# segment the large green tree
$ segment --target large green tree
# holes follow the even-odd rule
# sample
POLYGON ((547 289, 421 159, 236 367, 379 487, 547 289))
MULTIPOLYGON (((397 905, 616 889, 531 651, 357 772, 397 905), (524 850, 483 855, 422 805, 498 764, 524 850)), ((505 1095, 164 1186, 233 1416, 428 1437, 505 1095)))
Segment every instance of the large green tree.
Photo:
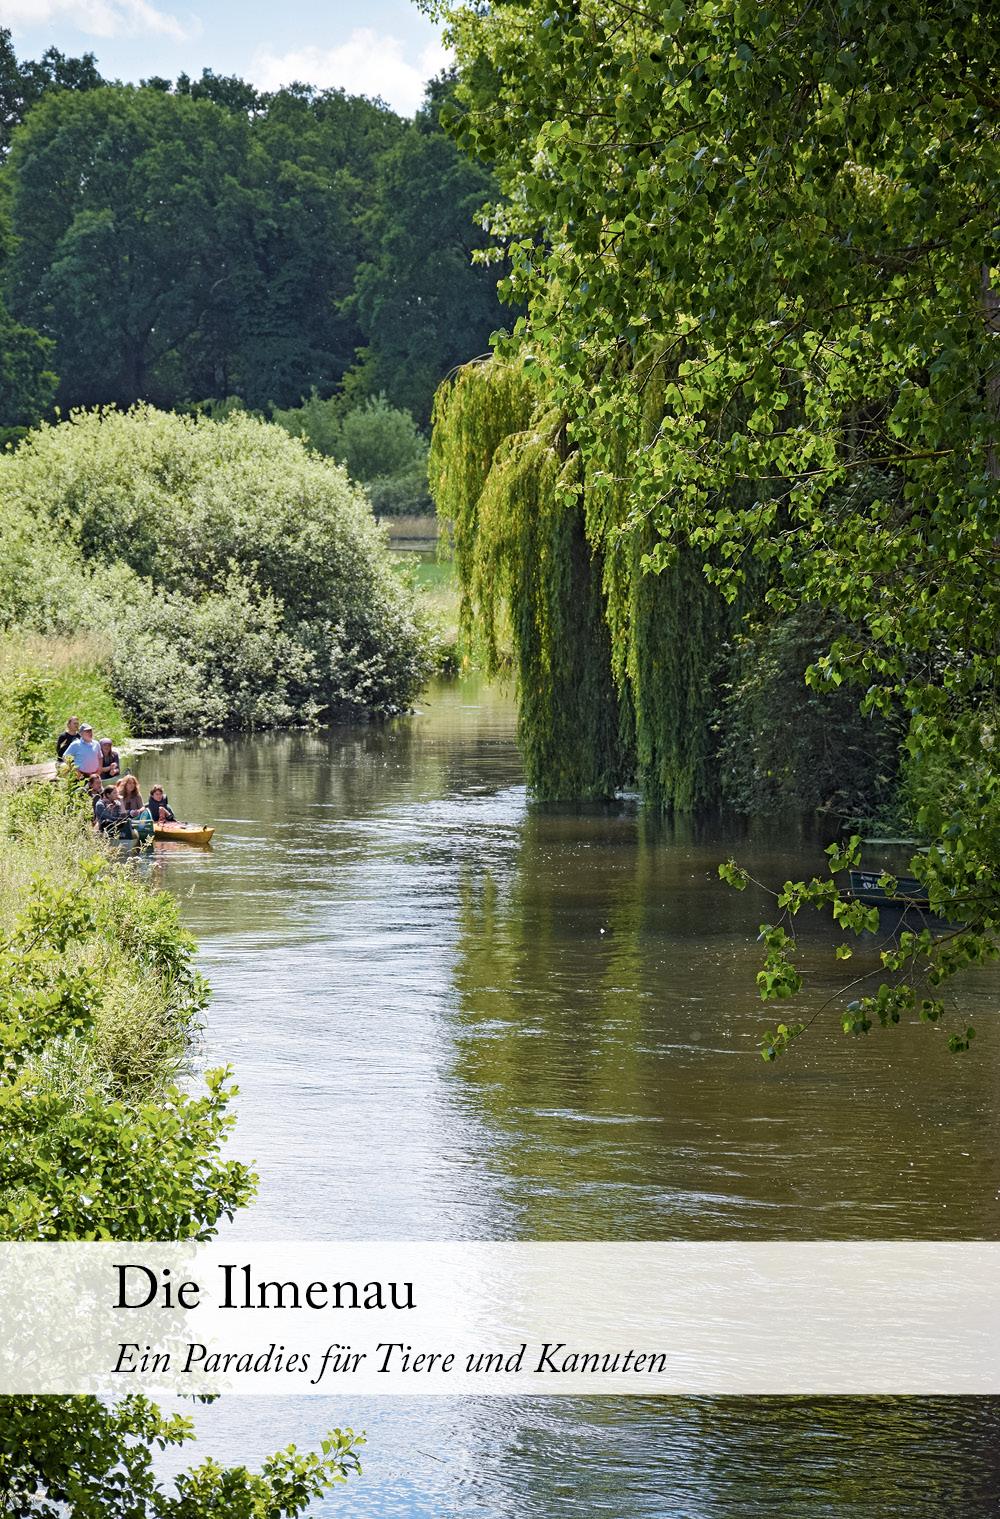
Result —
POLYGON ((149 399, 170 407, 206 396, 239 395, 252 406, 292 405, 311 389, 332 391, 353 361, 364 336, 349 305, 358 266, 371 250, 366 218, 379 159, 405 130, 399 117, 361 98, 297 89, 262 98, 241 82, 208 75, 173 91, 159 79, 142 88, 114 86, 82 93, 54 92, 42 99, 19 128, 7 171, 15 245, 7 281, 11 310, 55 343, 63 406, 149 399))
POLYGON ((248 125, 212 104, 148 90, 109 88, 80 93, 59 92, 42 99, 18 132, 10 159, 12 224, 16 240, 7 281, 12 312, 55 341, 62 403, 72 405, 111 401, 126 405, 147 396, 174 403, 189 394, 193 363, 217 360, 231 310, 254 270, 239 234, 250 235, 258 206, 245 180, 248 125))
POLYGON ((237 362, 231 389, 254 406, 293 405, 312 389, 329 394, 352 364, 364 334, 349 304, 357 273, 371 246, 367 217, 380 160, 400 138, 405 125, 390 111, 339 91, 315 92, 293 88, 274 96, 254 128, 255 172, 258 182, 259 211, 253 230, 259 287, 256 299, 244 305, 237 362))
POLYGON ((489 171, 462 154, 440 128, 438 116, 451 87, 447 80, 433 85, 414 123, 380 160, 371 224, 372 254, 359 270, 352 304, 366 344, 362 368, 364 383, 372 393, 384 393, 394 405, 409 409, 422 427, 428 421, 434 389, 448 370, 488 350, 490 335, 503 324, 505 314, 497 299, 498 270, 474 266, 473 259, 488 240, 477 219, 485 204, 496 195, 496 185, 489 171))
POLYGON ((482 351, 501 319, 494 271, 473 266, 472 255, 485 241, 475 215, 496 189, 489 173, 463 156, 437 125, 438 110, 451 85, 437 84, 414 124, 405 122, 380 102, 298 85, 268 95, 241 79, 204 70, 198 79, 150 77, 140 88, 103 83, 90 56, 75 60, 51 50, 38 62, 18 63, 7 34, 0 32, 0 158, 11 150, 5 172, 15 249, 3 286, 12 316, 53 343, 63 407, 147 400, 170 407, 236 395, 252 408, 291 407, 314 391, 326 398, 347 382, 354 396, 385 394, 426 423, 435 386, 450 368, 482 351))
POLYGON ((19 61, 14 50, 9 29, 0 28, 0 161, 6 156, 14 130, 25 118, 29 110, 48 92, 55 89, 90 90, 105 83, 97 70, 95 56, 89 53, 78 57, 68 57, 54 47, 47 49, 40 59, 19 61))
MULTIPOLYGON (((940 910, 969 926, 933 942, 923 934, 886 953, 882 985, 865 987, 844 1018, 857 1031, 915 1006, 914 975, 927 969, 932 984, 960 965, 996 952, 1000 930, 1000 788, 994 750, 997 717, 1000 337, 996 206, 1000 197, 1000 46, 989 10, 978 3, 757 4, 755 0, 706 0, 649 11, 621 0, 515 0, 500 7, 448 7, 462 73, 453 123, 461 141, 494 167, 507 199, 493 223, 513 263, 513 290, 529 307, 516 339, 579 457, 577 499, 593 552, 603 559, 615 667, 629 674, 638 608, 620 598, 613 565, 631 554, 633 587, 693 561, 730 602, 758 575, 776 612, 814 604, 847 630, 814 663, 809 679, 820 688, 854 681, 869 710, 908 712, 907 759, 918 773, 916 823, 935 846, 913 864, 940 910)), ((799 985, 782 928, 767 939, 766 995, 786 995, 799 985)), ((781 911, 833 896, 832 881, 782 893, 781 911)), ((839 915, 859 927, 865 917, 838 902, 839 915)), ((932 991, 921 1011, 936 1019, 942 1007, 932 991)))

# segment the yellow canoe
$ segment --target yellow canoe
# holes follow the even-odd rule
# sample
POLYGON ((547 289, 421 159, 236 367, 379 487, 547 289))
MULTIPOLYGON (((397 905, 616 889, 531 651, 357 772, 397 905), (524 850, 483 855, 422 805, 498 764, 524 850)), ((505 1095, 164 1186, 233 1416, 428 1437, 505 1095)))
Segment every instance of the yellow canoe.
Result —
POLYGON ((167 822, 153 824, 154 837, 158 839, 173 840, 202 845, 210 843, 214 834, 214 828, 206 826, 198 827, 194 825, 167 822))

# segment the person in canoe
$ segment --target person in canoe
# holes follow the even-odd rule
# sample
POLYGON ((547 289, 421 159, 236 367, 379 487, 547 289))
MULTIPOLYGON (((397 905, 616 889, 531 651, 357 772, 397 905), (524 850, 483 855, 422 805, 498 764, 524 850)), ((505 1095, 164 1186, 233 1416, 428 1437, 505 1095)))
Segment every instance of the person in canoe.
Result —
POLYGON ((117 838, 128 838, 132 836, 132 826, 125 807, 118 794, 117 788, 112 785, 105 785, 100 798, 96 803, 94 810, 95 825, 100 833, 117 838))
POLYGON ((87 778, 85 790, 92 805, 92 814, 103 794, 103 784, 99 776, 95 774, 87 778))
POLYGON ((170 807, 162 785, 157 784, 151 787, 149 801, 149 810, 154 823, 171 823, 176 822, 175 814, 170 807))
POLYGON ((122 780, 118 789, 118 795, 127 816, 134 822, 149 822, 153 820, 152 814, 143 797, 136 778, 133 774, 129 773, 122 780))
POLYGON ((101 778, 106 780, 116 777, 120 774, 120 758, 118 752, 114 749, 110 738, 102 737, 99 741, 101 752, 101 765, 100 774, 101 778))
POLYGON ((56 755, 58 761, 62 761, 66 750, 79 736, 80 722, 78 717, 72 715, 67 718, 65 730, 56 739, 56 755))

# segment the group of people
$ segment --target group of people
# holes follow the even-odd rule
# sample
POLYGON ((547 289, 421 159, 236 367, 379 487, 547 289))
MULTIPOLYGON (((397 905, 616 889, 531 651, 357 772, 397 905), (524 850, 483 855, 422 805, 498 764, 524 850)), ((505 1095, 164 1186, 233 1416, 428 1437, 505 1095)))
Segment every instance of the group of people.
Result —
POLYGON ((144 798, 135 775, 130 772, 121 773, 120 757, 109 738, 95 739, 92 725, 71 715, 56 742, 57 761, 72 765, 84 781, 93 806, 94 826, 99 832, 121 838, 132 837, 144 831, 141 826, 176 821, 163 787, 158 784, 151 787, 148 798, 144 798))

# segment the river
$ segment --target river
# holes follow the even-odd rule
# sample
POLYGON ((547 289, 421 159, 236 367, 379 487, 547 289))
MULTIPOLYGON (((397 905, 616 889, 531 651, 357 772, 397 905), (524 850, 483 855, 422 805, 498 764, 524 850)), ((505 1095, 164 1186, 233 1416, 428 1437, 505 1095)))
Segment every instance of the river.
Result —
MULTIPOLYGON (((418 712, 388 725, 189 743, 141 759, 141 781, 162 780, 179 813, 218 826, 212 851, 163 846, 150 869, 178 898, 214 992, 199 1062, 234 1064, 241 1090, 233 1152, 257 1165, 260 1194, 229 1230, 231 1239, 998 1238, 1000 1217, 997 977, 961 989, 962 1013, 983 1029, 968 1055, 949 1056, 942 1032, 924 1025, 848 1040, 830 1007, 786 1060, 769 1067, 754 1052, 768 1014, 755 999, 756 931, 770 908, 760 892, 735 893, 717 880, 716 862, 734 852, 760 879, 776 883, 822 864, 821 848, 791 829, 653 821, 629 800, 610 808, 539 807, 525 797, 509 698, 472 679, 432 686, 418 712)), ((940 1519, 986 1519, 1000 1508, 1000 1400, 228 1399, 198 1413, 201 1453, 252 1463, 290 1440, 305 1448, 333 1423, 367 1431, 364 1474, 315 1510, 347 1519, 739 1519, 940 1519)), ((835 993, 824 923, 803 923, 809 1008, 835 993)), ((891 1283, 858 1282, 859 1293, 891 1293, 891 1283)), ((870 968, 871 949, 850 964, 870 968)))

